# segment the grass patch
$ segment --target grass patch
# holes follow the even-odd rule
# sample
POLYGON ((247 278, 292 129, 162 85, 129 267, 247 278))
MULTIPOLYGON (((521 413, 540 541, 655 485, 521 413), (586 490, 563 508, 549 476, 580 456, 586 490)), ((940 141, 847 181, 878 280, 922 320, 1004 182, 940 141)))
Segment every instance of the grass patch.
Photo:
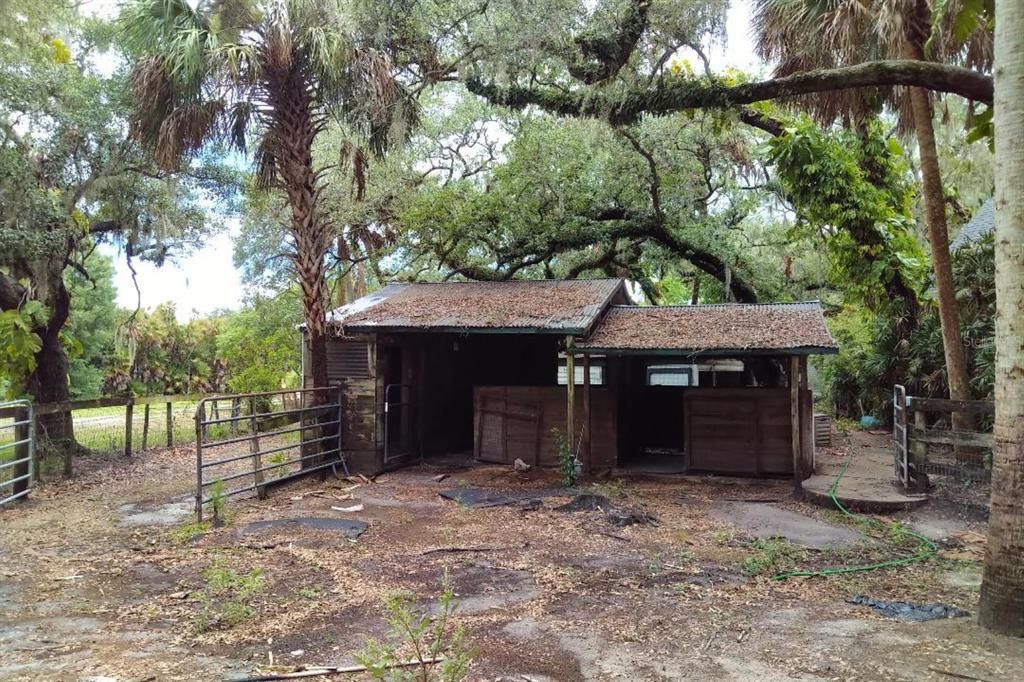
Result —
POLYGON ((618 479, 613 481, 597 482, 591 483, 587 490, 590 494, 603 496, 609 499, 614 499, 626 496, 625 487, 625 481, 618 479))
POLYGON ((804 556, 804 551, 799 547, 781 538, 756 539, 752 544, 755 553, 744 561, 741 568, 744 573, 749 576, 757 576, 766 574, 773 575, 787 571, 792 570, 804 556))
POLYGON ((180 525, 172 531, 172 537, 178 544, 186 544, 212 529, 212 524, 206 520, 202 522, 192 522, 180 525))
POLYGON ((223 558, 217 558, 211 567, 203 573, 205 583, 204 588, 197 593, 201 608, 194 618, 193 625, 196 632, 203 633, 215 627, 231 628, 251 618, 254 614, 252 603, 255 597, 265 590, 265 579, 263 570, 257 567, 246 573, 239 573, 229 568, 223 558))

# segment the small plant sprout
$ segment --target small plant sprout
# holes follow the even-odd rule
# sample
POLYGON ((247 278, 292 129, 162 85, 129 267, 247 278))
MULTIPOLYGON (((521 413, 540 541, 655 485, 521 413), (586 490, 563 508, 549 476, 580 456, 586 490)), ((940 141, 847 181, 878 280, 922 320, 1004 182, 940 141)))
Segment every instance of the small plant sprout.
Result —
POLYGON ((576 483, 581 472, 582 463, 577 458, 569 446, 568 440, 565 434, 558 429, 551 429, 556 442, 557 456, 562 482, 565 487, 573 487, 576 483))
POLYGON ((403 594, 392 595, 385 600, 391 630, 387 641, 368 640, 365 648, 354 656, 355 660, 366 668, 371 679, 393 682, 460 682, 467 679, 473 658, 465 644, 465 631, 461 626, 451 623, 457 606, 451 581, 446 570, 442 581, 442 590, 435 616, 427 615, 414 606, 409 595, 403 594), (411 651, 412 659, 399 659, 399 651, 411 651))
POLYGON ((226 498, 224 482, 219 478, 212 484, 210 498, 207 504, 207 509, 211 516, 213 527, 221 527, 225 525, 226 498))

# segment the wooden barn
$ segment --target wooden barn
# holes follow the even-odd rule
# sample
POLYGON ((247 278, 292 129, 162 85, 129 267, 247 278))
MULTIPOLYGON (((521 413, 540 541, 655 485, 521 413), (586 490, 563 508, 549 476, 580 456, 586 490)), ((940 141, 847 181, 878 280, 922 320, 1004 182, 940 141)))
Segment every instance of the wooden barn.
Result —
POLYGON ((438 456, 511 464, 516 458, 537 466, 556 465, 556 430, 565 436, 589 473, 618 469, 658 473, 707 472, 757 476, 810 476, 813 458, 811 394, 806 385, 808 354, 837 352, 818 303, 710 305, 655 307, 633 305, 623 280, 465 282, 393 284, 332 312, 328 320, 334 335, 328 345, 329 379, 343 392, 343 447, 352 470, 369 473, 438 456))

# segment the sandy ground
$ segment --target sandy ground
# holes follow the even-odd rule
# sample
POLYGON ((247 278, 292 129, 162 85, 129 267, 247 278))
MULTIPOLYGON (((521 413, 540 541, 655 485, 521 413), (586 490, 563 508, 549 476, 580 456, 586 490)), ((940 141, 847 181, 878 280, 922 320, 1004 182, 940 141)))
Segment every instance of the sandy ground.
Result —
POLYGON ((931 517, 925 507, 904 519, 952 537, 938 557, 909 567, 825 578, 772 580, 775 571, 871 561, 913 551, 857 535, 833 512, 786 500, 788 483, 696 478, 625 480, 599 486, 614 506, 652 514, 659 522, 617 527, 600 510, 568 513, 554 509, 569 497, 543 497, 539 510, 516 506, 475 509, 439 498, 438 491, 476 486, 518 493, 559 486, 548 471, 520 475, 498 466, 459 470, 416 465, 354 488, 345 480, 306 480, 273 490, 268 500, 233 500, 228 507, 229 524, 189 538, 193 453, 182 449, 148 452, 130 462, 106 459, 70 482, 45 485, 27 504, 0 512, 0 680, 213 680, 256 672, 262 667, 350 663, 369 638, 388 635, 383 600, 402 592, 427 611, 434 607, 446 571, 458 596, 458 618, 475 653, 471 680, 999 680, 1024 679, 1024 643, 986 634, 971 617, 922 623, 900 623, 844 601, 853 594, 927 602, 940 601, 975 611, 984 523, 939 506, 931 517), (251 527, 252 523, 301 518, 360 520, 369 525, 359 538, 298 525, 251 527), (259 589, 247 594, 217 591, 210 569, 262 576, 259 589), (790 545, 777 557, 770 556, 775 518, 785 533, 816 546, 790 545), (232 619, 224 604, 232 600, 245 606, 241 615, 232 619), (364 508, 351 514, 331 509, 355 504, 364 508), (759 576, 751 567, 768 563, 759 576))

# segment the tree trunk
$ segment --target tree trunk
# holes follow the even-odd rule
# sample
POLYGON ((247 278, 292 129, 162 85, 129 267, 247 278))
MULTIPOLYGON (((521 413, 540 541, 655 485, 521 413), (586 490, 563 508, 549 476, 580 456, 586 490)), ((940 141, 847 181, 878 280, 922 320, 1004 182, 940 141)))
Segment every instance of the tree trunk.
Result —
MULTIPOLYGON (((970 386, 960 328, 959 312, 953 279, 943 189, 935 138, 931 106, 928 91, 921 88, 910 88, 910 96, 915 130, 919 147, 922 178, 922 197, 935 275, 939 314, 950 397, 955 400, 970 400, 970 386)), ((972 419, 966 413, 953 413, 953 427, 957 430, 972 430, 972 419)), ((919 48, 911 48, 914 57, 924 59, 919 48)))
MULTIPOLYGON (((328 225, 319 213, 317 180, 313 164, 312 149, 317 129, 309 90, 298 72, 291 70, 284 73, 276 72, 269 73, 268 84, 274 115, 273 126, 268 133, 276 163, 276 170, 288 200, 291 216, 290 229, 295 249, 294 264, 298 283, 302 291, 309 352, 310 374, 314 388, 326 388, 328 384, 326 307, 328 300, 325 259, 330 245, 328 225)), ((302 469, 317 466, 323 458, 309 456, 338 447, 329 436, 337 432, 337 427, 322 423, 336 420, 336 416, 320 415, 319 441, 302 448, 302 469)), ((327 390, 310 393, 311 406, 328 404, 330 396, 327 390)))
POLYGON ((994 75, 996 84, 994 123, 998 141, 995 157, 996 205, 996 234, 995 238, 997 307, 996 320, 995 434, 991 504, 987 549, 979 609, 979 624, 1001 634, 1024 637, 1024 514, 1020 502, 1024 494, 1024 195, 1019 191, 1024 184, 1024 20, 1024 6, 1016 0, 996 0, 995 61, 994 75))
MULTIPOLYGON (((44 302, 51 314, 45 325, 34 330, 40 336, 42 346, 36 356, 36 368, 27 378, 25 388, 37 404, 69 401, 68 357, 60 339, 60 333, 68 318, 70 310, 70 295, 63 282, 62 273, 47 278, 51 282, 52 292, 50 299, 44 302)), ((83 448, 75 441, 72 414, 68 412, 38 416, 37 421, 38 442, 43 454, 54 452, 65 454, 67 450, 78 450, 83 448)))

